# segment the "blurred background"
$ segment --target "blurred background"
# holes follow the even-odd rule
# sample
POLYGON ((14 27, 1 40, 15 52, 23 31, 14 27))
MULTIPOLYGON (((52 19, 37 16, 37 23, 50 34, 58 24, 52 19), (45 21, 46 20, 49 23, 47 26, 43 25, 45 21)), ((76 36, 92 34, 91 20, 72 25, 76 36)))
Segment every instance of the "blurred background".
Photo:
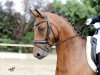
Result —
MULTIPOLYGON (((30 9, 34 10, 35 8, 43 11, 50 12, 55 11, 56 13, 60 13, 67 16, 68 18, 72 20, 75 26, 78 27, 84 24, 87 18, 89 18, 96 15, 100 12, 100 0, 0 0, 0 43, 13 44, 32 44, 33 42, 34 34, 33 29, 33 25, 34 23, 33 18, 29 10, 30 9)), ((46 58, 40 61, 34 58, 33 57, 32 52, 32 48, 16 47, 14 47, 0 46, 0 53, 1 51, 0 57, 1 57, 0 62, 0 75, 54 75, 55 73, 56 60, 55 49, 51 50, 50 55, 46 58), (1 52, 15 52, 12 54, 4 54, 1 52), (19 55, 15 53, 20 53, 18 54, 24 53, 24 54, 19 56, 19 55), (16 57, 18 58, 23 57, 19 60, 20 59, 15 59, 16 57), (8 59, 6 57, 11 58, 14 58, 12 59, 8 59), (2 57, 2 56, 6 56, 4 57, 2 57), (7 59, 5 60, 4 58, 5 58, 7 59), (30 53, 32 54, 29 54, 30 53), (22 60, 23 59, 25 60, 22 60), (10 70, 11 69, 13 70, 10 70)), ((94 27, 90 27, 90 29, 86 29, 83 33, 85 36, 92 35, 93 35, 94 31, 94 27)))
MULTIPOLYGON (((86 20, 86 19, 95 15, 98 13, 99 13, 100 9, 100 0, 0 0, 0 43, 9 43, 26 44, 32 44, 34 34, 33 31, 32 26, 33 28, 34 21, 33 23, 33 18, 30 12, 29 13, 29 9, 35 10, 33 9, 36 8, 47 12, 56 11, 58 13, 60 13, 64 15, 68 15, 66 16, 71 19, 75 25, 76 26, 83 25, 83 24, 86 20)), ((9 51, 16 52, 22 52, 26 53, 28 52, 32 52, 32 49, 26 48, 10 47, 1 47, 0 45, 0 51, 7 51, 11 52, 9 51)), ((86 30, 84 34, 87 36, 88 34, 89 36, 88 30, 86 30)), ((93 27, 92 30, 94 30, 93 27)))

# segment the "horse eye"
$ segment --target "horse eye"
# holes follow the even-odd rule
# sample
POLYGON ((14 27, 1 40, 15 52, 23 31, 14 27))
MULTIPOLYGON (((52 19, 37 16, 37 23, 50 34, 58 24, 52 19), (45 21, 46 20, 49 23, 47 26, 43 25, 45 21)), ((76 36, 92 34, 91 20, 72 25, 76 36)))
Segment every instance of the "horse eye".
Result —
POLYGON ((44 32, 45 31, 45 27, 44 29, 43 27, 38 30, 44 32))

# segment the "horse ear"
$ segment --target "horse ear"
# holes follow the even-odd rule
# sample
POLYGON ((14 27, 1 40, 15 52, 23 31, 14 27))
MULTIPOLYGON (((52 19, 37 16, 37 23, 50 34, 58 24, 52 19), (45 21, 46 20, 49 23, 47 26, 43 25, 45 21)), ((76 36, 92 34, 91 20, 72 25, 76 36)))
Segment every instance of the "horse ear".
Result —
POLYGON ((38 17, 39 16, 37 12, 33 11, 30 9, 29 9, 33 16, 38 17))
POLYGON ((44 12, 37 10, 39 9, 35 9, 35 10, 39 15, 39 17, 43 18, 47 16, 43 13, 44 12))

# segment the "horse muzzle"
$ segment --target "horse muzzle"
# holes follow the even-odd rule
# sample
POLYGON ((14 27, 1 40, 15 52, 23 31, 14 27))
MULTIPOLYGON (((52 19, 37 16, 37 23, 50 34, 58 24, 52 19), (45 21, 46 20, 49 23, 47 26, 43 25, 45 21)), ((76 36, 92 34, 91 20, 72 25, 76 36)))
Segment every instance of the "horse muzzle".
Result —
POLYGON ((48 52, 47 48, 44 48, 42 49, 38 47, 34 48, 34 54, 33 52, 34 56, 35 57, 39 59, 42 59, 48 55, 48 54, 47 50, 48 52), (44 49, 44 50, 43 51, 43 49, 44 49))

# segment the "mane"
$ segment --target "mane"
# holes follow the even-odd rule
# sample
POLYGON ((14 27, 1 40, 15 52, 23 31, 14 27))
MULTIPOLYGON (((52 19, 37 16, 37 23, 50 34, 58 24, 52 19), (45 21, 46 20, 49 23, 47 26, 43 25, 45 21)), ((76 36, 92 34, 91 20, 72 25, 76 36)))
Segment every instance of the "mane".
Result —
POLYGON ((62 16, 71 23, 72 27, 74 27, 74 28, 79 35, 84 39, 86 39, 86 36, 82 34, 82 30, 81 32, 82 26, 76 26, 70 18, 66 15, 64 15, 60 13, 53 11, 50 13, 59 14, 57 15, 62 16))

